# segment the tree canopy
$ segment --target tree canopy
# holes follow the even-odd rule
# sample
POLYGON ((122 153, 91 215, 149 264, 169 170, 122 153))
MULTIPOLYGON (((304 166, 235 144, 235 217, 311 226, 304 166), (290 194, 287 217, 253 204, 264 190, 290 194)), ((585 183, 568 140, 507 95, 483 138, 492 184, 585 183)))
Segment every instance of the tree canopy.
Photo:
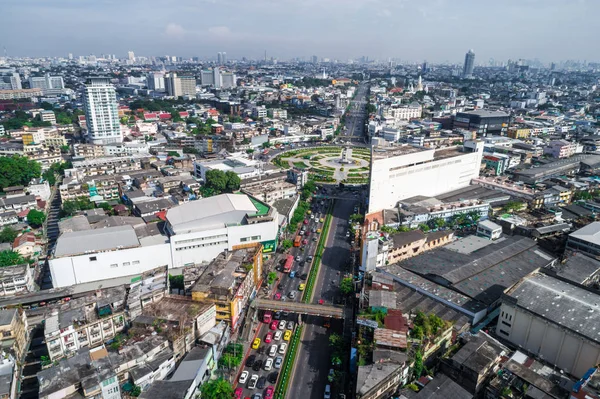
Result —
POLYGON ((36 161, 27 159, 26 157, 20 156, 13 156, 11 157, 0 157, 0 188, 3 189, 7 187, 19 185, 27 186, 32 179, 40 176, 41 172, 41 165, 36 161))
POLYGON ((14 241, 18 235, 18 232, 14 230, 10 227, 9 226, 5 226, 0 232, 0 242, 5 243, 10 243, 14 242, 14 241))
POLYGON ((219 194, 225 192, 230 193, 239 190, 241 182, 241 180, 235 172, 231 171, 224 172, 220 170, 210 170, 206 172, 206 179, 205 186, 215 194, 219 194))
POLYGON ((18 253, 11 250, 3 250, 5 251, 0 251, 0 267, 3 267, 17 265, 19 264, 26 263, 25 259, 18 253))
POLYGON ((339 288, 342 293, 346 295, 348 295, 354 292, 354 286, 352 278, 344 278, 340 283, 339 288))
POLYGON ((35 227, 39 227, 43 225, 44 221, 46 220, 46 216, 44 212, 33 209, 32 208, 27 215, 27 220, 29 224, 35 227))
POLYGON ((201 393, 201 399, 217 399, 232 398, 234 393, 232 386, 229 382, 221 378, 214 380, 210 380, 206 382, 200 387, 201 393))

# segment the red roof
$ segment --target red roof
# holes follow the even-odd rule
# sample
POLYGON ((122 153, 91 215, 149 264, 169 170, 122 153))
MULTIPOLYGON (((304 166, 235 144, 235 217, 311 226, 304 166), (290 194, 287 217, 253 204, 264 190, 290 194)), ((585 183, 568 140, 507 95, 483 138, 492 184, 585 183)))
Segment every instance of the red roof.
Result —
POLYGON ((395 330, 397 331, 408 332, 408 327, 407 320, 403 316, 402 311, 395 309, 388 309, 387 315, 384 319, 384 324, 387 329, 395 330))
POLYGON ((13 243, 13 248, 17 248, 27 243, 34 243, 36 242, 36 238, 34 234, 35 233, 30 232, 21 235, 16 238, 13 243))
POLYGON ((80 115, 79 114, 78 119, 80 122, 86 121, 86 119, 85 115, 80 115))
POLYGON ((403 89, 398 87, 392 89, 388 92, 393 93, 399 93, 403 92, 403 89))
POLYGON ((207 112, 208 114, 213 115, 219 115, 219 112, 215 109, 209 109, 207 112))
POLYGON ((185 111, 181 112, 179 112, 179 116, 183 118, 183 117, 187 117, 189 116, 189 112, 185 111))
POLYGON ((22 218, 26 217, 30 210, 29 209, 25 209, 27 210, 24 210, 18 213, 18 217, 22 218))
POLYGON ((162 113, 158 115, 160 119, 171 119, 171 114, 167 113, 162 113))
POLYGON ((166 211, 160 211, 156 213, 155 216, 163 221, 166 221, 166 211))
POLYGON ((157 118, 157 114, 155 113, 144 113, 144 119, 155 119, 157 118))

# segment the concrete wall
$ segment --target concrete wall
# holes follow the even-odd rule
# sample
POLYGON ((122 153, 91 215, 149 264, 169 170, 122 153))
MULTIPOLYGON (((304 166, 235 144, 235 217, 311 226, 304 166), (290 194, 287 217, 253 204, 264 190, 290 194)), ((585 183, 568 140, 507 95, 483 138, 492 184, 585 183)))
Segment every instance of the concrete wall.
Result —
MULTIPOLYGON (((497 326, 498 335, 503 338, 541 358, 542 360, 555 365, 566 372, 578 378, 582 377, 589 368, 593 367, 600 362, 600 345, 546 320, 506 303, 503 302, 497 326)), ((567 312, 564 317, 569 317, 567 312)))
POLYGON ((433 196, 470 185, 471 179, 478 176, 482 157, 482 148, 478 152, 466 153, 453 157, 426 162, 432 158, 434 151, 426 151, 373 161, 370 182, 369 205, 369 213, 384 209, 394 208, 398 201, 417 195, 433 196), (393 170, 390 169, 412 164, 425 161, 425 163, 393 170))
POLYGON ((138 274, 166 265, 171 266, 171 253, 169 243, 151 246, 134 248, 116 251, 96 253, 70 257, 56 258, 49 261, 50 269, 54 288, 95 281, 109 279, 138 274))

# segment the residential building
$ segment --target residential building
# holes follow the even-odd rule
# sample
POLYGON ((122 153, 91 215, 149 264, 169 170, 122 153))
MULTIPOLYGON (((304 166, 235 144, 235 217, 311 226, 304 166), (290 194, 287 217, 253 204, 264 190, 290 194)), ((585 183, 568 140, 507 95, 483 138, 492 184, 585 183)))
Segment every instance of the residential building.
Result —
POLYGON ((399 399, 473 399, 473 395, 449 377, 442 373, 436 373, 434 377, 422 377, 416 384, 419 388, 419 390, 415 392, 409 388, 403 388, 400 392, 399 399))
POLYGON ((190 96, 196 96, 196 80, 194 76, 178 76, 176 73, 172 72, 165 76, 165 88, 168 95, 173 97, 190 96))
POLYGON ((118 142, 122 142, 122 134, 118 114, 117 106, 116 91, 108 78, 90 78, 87 83, 84 90, 84 99, 86 115, 86 122, 88 138, 92 144, 106 144, 118 142))
POLYGON ((267 111, 268 116, 274 119, 287 119, 287 109, 273 108, 267 111))
POLYGON ((5 90, 12 90, 10 91, 18 90, 22 90, 22 84, 20 76, 18 72, 9 72, 9 73, 0 77, 0 89, 5 90))
POLYGON ((222 79, 219 68, 218 67, 214 67, 212 71, 213 75, 213 85, 216 89, 220 89, 222 85, 222 79))
POLYGON ((396 391, 399 386, 406 384, 408 379, 410 370, 408 358, 406 354, 399 354, 401 358, 397 360, 383 361, 369 365, 359 366, 358 369, 356 391, 356 398, 361 399, 376 399, 387 398, 396 391))
POLYGON ((252 117, 256 119, 260 118, 264 118, 267 117, 267 110, 265 106, 263 104, 262 106, 258 106, 253 108, 252 111, 252 117))
POLYGON ((49 122, 53 125, 54 125, 58 122, 56 122, 56 117, 53 111, 49 110, 45 110, 40 112, 40 120, 43 122, 49 122))
POLYGON ((169 209, 166 214, 167 223, 166 228, 170 236, 170 241, 173 267, 179 267, 208 262, 224 251, 230 251, 248 245, 260 243, 265 247, 265 252, 274 251, 278 232, 278 223, 279 215, 276 209, 246 195, 240 194, 223 194, 186 203, 169 209))
POLYGON ((195 301, 210 302, 216 304, 216 320, 228 322, 232 329, 236 330, 240 324, 246 311, 246 306, 256 295, 262 281, 263 264, 261 244, 254 244, 229 252, 225 252, 216 257, 204 270, 191 289, 192 297, 195 301))
POLYGON ((211 86, 215 84, 214 75, 212 70, 202 70, 201 73, 201 85, 204 86, 211 86))
POLYGON ((231 88, 236 86, 237 85, 236 78, 235 74, 232 72, 223 72, 221 75, 222 84, 222 88, 226 89, 227 88, 231 88))
POLYGON ((60 94, 65 88, 64 81, 62 76, 51 76, 48 72, 42 77, 29 77, 29 85, 32 90, 36 88, 41 89, 44 95, 60 94))
POLYGON ((541 273, 535 273, 524 278, 503 295, 496 331, 499 336, 517 346, 518 346, 569 374, 580 378, 591 368, 598 364, 600 357, 600 341, 596 327, 600 321, 600 313, 596 310, 600 301, 600 295, 596 292, 541 273))
POLYGON ((408 120, 421 118, 422 114, 422 106, 418 102, 414 102, 406 105, 396 104, 389 105, 391 106, 380 107, 379 111, 381 116, 385 118, 393 118, 396 122, 403 121, 408 121, 408 120))
POLYGON ((443 149, 429 149, 405 145, 376 142, 372 148, 371 169, 369 189, 369 213, 384 209, 396 207, 397 203, 404 199, 419 195, 432 196, 460 188, 468 186, 471 180, 479 175, 483 150, 483 143, 476 141, 466 141, 463 148, 455 147, 443 149))
POLYGON ((405 226, 412 228, 416 228, 421 224, 426 224, 441 218, 444 222, 452 222, 454 219, 471 215, 476 214, 478 218, 486 219, 490 210, 490 203, 480 200, 464 200, 448 202, 442 201, 435 197, 428 197, 420 195, 400 201, 396 210, 397 216, 396 220, 386 220, 385 224, 391 227, 405 226))
POLYGON ((42 96, 42 89, 21 89, 19 90, 0 90, 0 100, 8 100, 27 99, 34 98, 42 96))
POLYGON ((179 79, 180 79, 181 91, 181 96, 190 96, 195 97, 196 95, 196 78, 193 76, 180 76, 179 79))
POLYGON ((507 136, 514 139, 527 139, 531 137, 532 131, 533 130, 529 128, 510 127, 507 131, 507 136))
POLYGON ((6 352, 10 350, 14 351, 16 358, 20 363, 24 357, 29 344, 29 332, 27 318, 24 310, 20 308, 16 309, 4 309, 0 310, 0 345, 2 350, 6 352))
POLYGON ((454 119, 454 129, 459 128, 476 132, 479 136, 486 136, 489 134, 502 134, 506 131, 510 118, 509 114, 499 111, 493 111, 485 109, 479 109, 477 110, 457 113, 454 119))
POLYGON ((0 398, 5 399, 15 399, 18 397, 17 390, 21 385, 20 377, 22 379, 20 365, 10 351, 3 355, 0 359, 0 398))
POLYGON ((572 156, 576 153, 577 149, 577 143, 571 142, 564 140, 556 140, 550 142, 544 149, 544 154, 548 154, 554 158, 562 159, 560 158, 568 158, 572 156))
POLYGON ((570 234, 569 234, 567 242, 567 248, 572 250, 581 252, 595 258, 600 258, 600 222, 593 222, 570 234))
POLYGON ((12 250, 18 253, 25 258, 29 258, 33 256, 42 252, 42 247, 43 245, 42 238, 38 237, 32 232, 28 232, 20 235, 13 241, 12 246, 12 250))

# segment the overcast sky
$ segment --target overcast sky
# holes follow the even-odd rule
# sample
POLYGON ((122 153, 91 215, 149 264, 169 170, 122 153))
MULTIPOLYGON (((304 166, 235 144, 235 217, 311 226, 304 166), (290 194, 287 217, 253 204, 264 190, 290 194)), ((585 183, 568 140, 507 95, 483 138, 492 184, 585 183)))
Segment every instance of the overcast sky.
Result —
POLYGON ((227 52, 229 58, 262 58, 266 49, 268 57, 280 58, 320 56, 343 60, 365 56, 377 59, 396 58, 409 61, 462 62, 465 52, 471 48, 476 52, 476 64, 485 63, 491 58, 502 61, 521 58, 538 58, 543 61, 574 59, 593 61, 600 59, 600 0, 24 0, 0 0, 0 47, 6 46, 9 56, 50 56, 114 54, 123 58, 130 49, 137 55, 176 55, 187 57, 215 58, 217 50, 227 52))

